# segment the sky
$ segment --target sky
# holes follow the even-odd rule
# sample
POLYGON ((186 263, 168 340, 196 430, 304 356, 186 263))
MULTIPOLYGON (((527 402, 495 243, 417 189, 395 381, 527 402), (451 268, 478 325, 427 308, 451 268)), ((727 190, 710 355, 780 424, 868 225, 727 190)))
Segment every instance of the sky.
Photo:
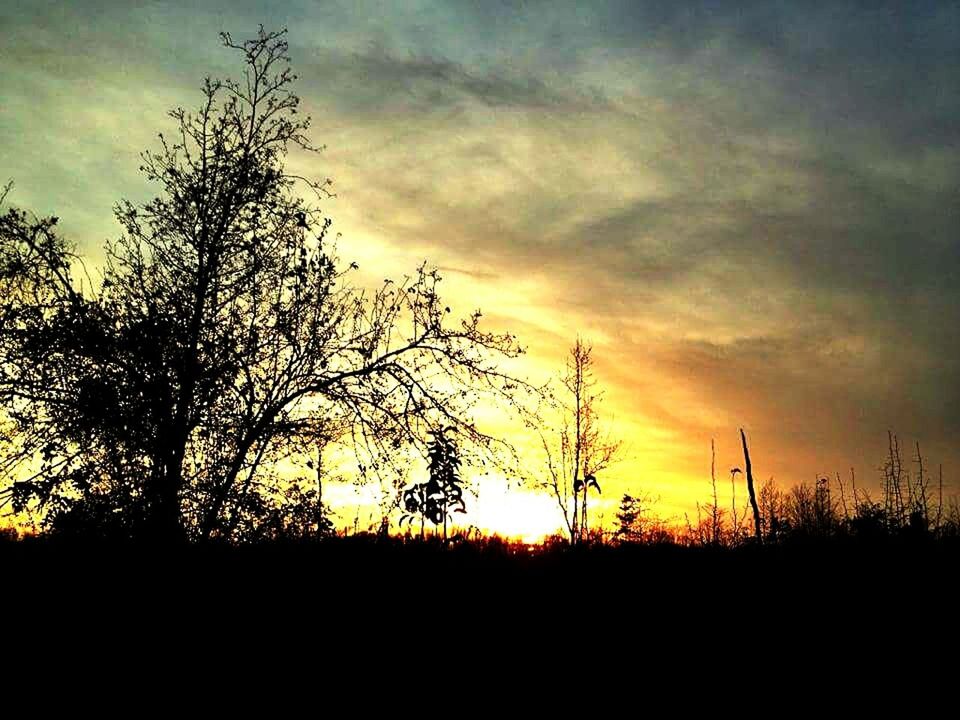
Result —
MULTIPOLYGON (((198 104, 203 76, 237 74, 236 56, 218 45, 219 30, 244 38, 259 27, 288 27, 291 57, 314 141, 328 148, 316 158, 295 158, 312 176, 333 178, 338 197, 326 207, 343 236, 340 254, 383 276, 411 271, 424 258, 442 268, 450 304, 465 313, 480 306, 490 329, 516 332, 531 352, 527 370, 536 377, 556 375, 577 335, 591 341, 609 430, 624 440, 624 459, 606 473, 602 509, 610 517, 621 492, 649 492, 676 519, 709 497, 710 439, 716 438, 721 476, 741 462, 738 429, 747 429, 756 476, 786 485, 856 468, 859 486, 877 484, 889 429, 910 446, 919 440, 928 466, 943 463, 945 482, 957 488, 960 454, 960 4, 944 2, 566 2, 500 2, 496 0, 192 2, 0 0, 0 180, 15 179, 12 203, 62 217, 61 227, 95 259, 104 240, 120 234, 111 209, 120 198, 144 199, 150 191, 138 174, 138 154, 171 126, 167 109, 198 104)), ((550 504, 523 491, 496 488, 488 514, 513 501, 511 516, 535 516, 550 504)))

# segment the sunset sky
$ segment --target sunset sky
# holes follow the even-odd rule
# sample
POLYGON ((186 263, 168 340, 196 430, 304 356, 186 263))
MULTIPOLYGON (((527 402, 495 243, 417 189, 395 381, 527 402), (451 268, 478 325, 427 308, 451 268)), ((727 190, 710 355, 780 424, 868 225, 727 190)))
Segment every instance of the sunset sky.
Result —
MULTIPOLYGON (((858 482, 876 484, 889 428, 910 445, 919 440, 929 465, 943 464, 948 484, 960 479, 960 5, 948 2, 592 2, 232 0, 193 2, 0 0, 0 181, 15 180, 11 203, 62 217, 61 228, 95 258, 103 241, 120 233, 111 209, 119 198, 145 199, 150 191, 138 173, 138 154, 171 125, 167 109, 198 104, 203 76, 238 74, 237 56, 219 46, 218 30, 243 38, 264 26, 290 28, 291 57, 315 142, 328 146, 321 156, 294 159, 306 173, 334 179, 338 197, 324 207, 343 234, 340 254, 380 278, 408 273, 424 258, 442 268, 449 303, 464 314, 480 306, 489 328, 515 332, 531 354, 526 370, 539 379, 557 373, 577 333, 592 342, 610 430, 625 441, 624 460, 602 479, 608 519, 624 490, 659 495, 662 514, 679 519, 709 493, 710 439, 716 437, 721 480, 740 463, 738 427, 748 432, 757 477, 786 485, 856 468, 858 482)), ((478 525, 513 532, 549 511, 550 503, 493 480, 475 511, 478 525)))

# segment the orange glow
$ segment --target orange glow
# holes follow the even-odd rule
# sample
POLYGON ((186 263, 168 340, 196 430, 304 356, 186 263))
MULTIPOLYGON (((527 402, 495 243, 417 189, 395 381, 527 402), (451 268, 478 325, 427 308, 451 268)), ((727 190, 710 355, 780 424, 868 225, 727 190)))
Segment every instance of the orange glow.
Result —
MULTIPOLYGON (((619 17, 616 3, 584 3, 573 20, 562 10, 511 10, 508 43, 490 45, 490 13, 424 12, 414 3, 385 3, 375 19, 346 2, 331 23, 326 10, 299 11, 289 36, 300 111, 316 118, 307 138, 322 154, 292 148, 285 167, 290 177, 336 180, 334 196, 320 198, 299 182, 292 188, 334 221, 323 251, 359 268, 342 281, 368 291, 411 276, 423 261, 438 268, 450 328, 480 309, 482 332, 515 334, 526 353, 498 364, 500 371, 558 391, 566 355, 578 336, 593 345, 601 430, 624 444, 621 459, 596 476, 603 493, 590 498, 589 527, 613 529, 622 495, 650 498, 651 513, 672 527, 695 526, 713 499, 725 513, 745 512, 746 486, 730 469, 744 466, 739 430, 747 434, 757 485, 773 480, 781 488, 838 474, 877 499, 890 429, 899 432, 935 472, 941 463, 949 495, 956 494, 960 461, 960 378, 956 236, 960 225, 952 206, 959 169, 954 118, 956 61, 953 35, 928 32, 917 47, 881 14, 865 25, 846 13, 779 9, 776 23, 734 10, 680 17, 633 9, 619 17), (807 67, 804 33, 781 43, 779 28, 796 19, 823 43, 825 63, 807 67), (882 32, 857 49, 856 77, 870 67, 869 85, 846 84, 845 39, 882 32), (647 12, 656 15, 657 38, 636 51, 622 41, 648 29, 647 12), (710 39, 694 52, 676 52, 692 39, 710 39)), ((169 107, 197 108, 204 74, 238 76, 237 58, 216 42, 228 2, 211 0, 220 10, 168 9, 159 23, 152 3, 119 3, 98 23, 66 2, 54 14, 0 1, 5 40, 0 135, 6 149, 0 183, 17 182, 0 211, 13 207, 63 218, 57 227, 83 258, 90 278, 101 277, 105 239, 121 232, 112 208, 123 197, 139 203, 163 190, 139 171, 138 152, 158 149, 156 133, 172 129, 169 107)), ((484 398, 479 388, 469 415, 483 433, 516 447, 520 464, 468 465, 474 449, 463 446, 467 514, 454 516, 453 532, 478 531, 531 542, 568 531, 554 495, 535 486, 545 469, 540 433, 554 432, 559 418, 543 409, 542 427, 530 428, 484 398), (487 466, 507 475, 478 477, 487 466)), ((399 532, 401 487, 357 477, 358 460, 347 441, 323 456, 322 496, 338 530, 350 533, 376 529, 385 515, 399 532)), ((284 480, 317 477, 303 457, 262 468, 284 480)), ((394 463, 407 471, 402 483, 426 480, 427 463, 412 450, 394 463)), ((14 515, 0 506, 0 526, 39 532, 39 516, 14 515)), ((956 27, 960 12, 943 9, 917 27, 956 27)), ((231 22, 246 37, 262 19, 237 10, 231 22)), ((439 372, 429 380, 438 391, 447 389, 439 372)), ((910 449, 903 469, 919 471, 910 449)))

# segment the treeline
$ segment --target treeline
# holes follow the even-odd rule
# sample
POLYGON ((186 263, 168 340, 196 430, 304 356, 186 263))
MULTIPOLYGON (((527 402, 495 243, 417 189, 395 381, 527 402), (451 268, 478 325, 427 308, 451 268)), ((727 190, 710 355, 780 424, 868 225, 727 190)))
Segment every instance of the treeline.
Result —
POLYGON ((914 470, 905 462, 903 449, 896 434, 888 433, 888 454, 881 468, 880 492, 876 495, 858 484, 853 467, 846 478, 840 473, 781 489, 771 477, 757 491, 758 527, 748 504, 738 506, 736 498, 736 477, 741 471, 734 467, 731 473, 731 503, 724 507, 718 497, 715 474, 712 479, 713 495, 711 501, 697 504, 695 516, 687 515, 680 524, 658 517, 649 496, 623 495, 618 513, 616 529, 611 532, 596 531, 594 541, 622 544, 674 544, 692 546, 736 547, 755 543, 772 544, 833 540, 881 541, 891 539, 929 539, 960 538, 960 503, 955 495, 945 495, 942 465, 938 465, 935 475, 928 470, 918 442, 914 447, 916 453, 911 459, 914 470))

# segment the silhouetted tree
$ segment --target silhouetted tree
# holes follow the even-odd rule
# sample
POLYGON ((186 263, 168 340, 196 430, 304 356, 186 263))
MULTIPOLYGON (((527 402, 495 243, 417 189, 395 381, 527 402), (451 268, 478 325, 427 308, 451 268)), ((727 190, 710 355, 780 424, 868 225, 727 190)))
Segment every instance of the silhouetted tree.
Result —
POLYGON ((644 542, 647 538, 648 515, 652 501, 648 495, 633 495, 624 493, 616 516, 617 526, 614 536, 619 543, 637 543, 644 542))
POLYGON ((711 438, 711 477, 712 503, 706 506, 709 512, 710 530, 709 535, 711 544, 715 545, 719 545, 721 541, 721 533, 723 512, 719 506, 719 500, 717 491, 715 441, 711 438))
POLYGON ((883 475, 883 485, 884 511, 889 523, 889 529, 896 532, 906 525, 910 504, 909 499, 904 497, 905 493, 909 493, 912 486, 903 468, 903 462, 898 437, 893 431, 888 431, 888 457, 882 469, 883 475))
POLYGON ((785 524, 784 495, 777 487, 771 477, 760 489, 758 499, 763 525, 766 531, 766 538, 770 541, 774 541, 784 532, 788 530, 785 524))
POLYGON ((735 478, 737 474, 741 474, 742 470, 738 467, 733 467, 731 471, 731 539, 734 544, 739 541, 739 519, 736 496, 736 487, 735 478))
POLYGON ((0 406, 18 442, 0 466, 0 502, 45 509, 51 519, 74 513, 85 522, 108 522, 120 535, 147 535, 160 539, 230 537, 275 519, 277 462, 324 441, 331 426, 339 427, 357 453, 359 473, 400 477, 410 451, 426 455, 430 432, 449 425, 474 446, 493 449, 501 442, 477 429, 469 409, 478 391, 509 401, 521 383, 498 370, 493 359, 520 353, 514 337, 483 332, 478 312, 453 325, 438 294, 439 274, 423 265, 408 278, 367 293, 348 282, 352 268, 339 266, 329 220, 314 203, 330 198, 330 184, 292 175, 284 166, 289 150, 315 151, 306 136, 310 121, 299 114, 283 33, 261 31, 245 43, 222 34, 223 44, 243 57, 245 71, 239 81, 206 79, 198 111, 173 110, 174 134, 159 136, 159 148, 143 153, 142 173, 160 189, 156 198, 140 206, 124 200, 115 210, 125 233, 106 248, 106 264, 98 283, 89 278, 72 246, 56 232, 57 221, 10 208, 0 219, 0 406))
POLYGON ((421 538, 423 534, 424 520, 428 520, 436 526, 442 524, 444 541, 448 536, 448 522, 453 512, 466 513, 464 498, 463 483, 460 474, 461 463, 456 444, 446 433, 453 428, 443 428, 432 432, 433 437, 428 449, 428 464, 429 478, 427 482, 413 485, 403 492, 403 505, 409 519, 418 515, 421 519, 421 538))
POLYGON ((565 374, 561 377, 563 393, 557 404, 560 417, 559 428, 553 432, 541 428, 540 437, 546 457, 546 475, 539 483, 553 494, 562 513, 571 544, 578 544, 588 535, 588 494, 591 489, 601 492, 596 475, 606 469, 616 460, 621 448, 620 441, 609 438, 601 429, 598 414, 602 394, 597 391, 591 355, 593 349, 578 338, 567 357, 565 374))

